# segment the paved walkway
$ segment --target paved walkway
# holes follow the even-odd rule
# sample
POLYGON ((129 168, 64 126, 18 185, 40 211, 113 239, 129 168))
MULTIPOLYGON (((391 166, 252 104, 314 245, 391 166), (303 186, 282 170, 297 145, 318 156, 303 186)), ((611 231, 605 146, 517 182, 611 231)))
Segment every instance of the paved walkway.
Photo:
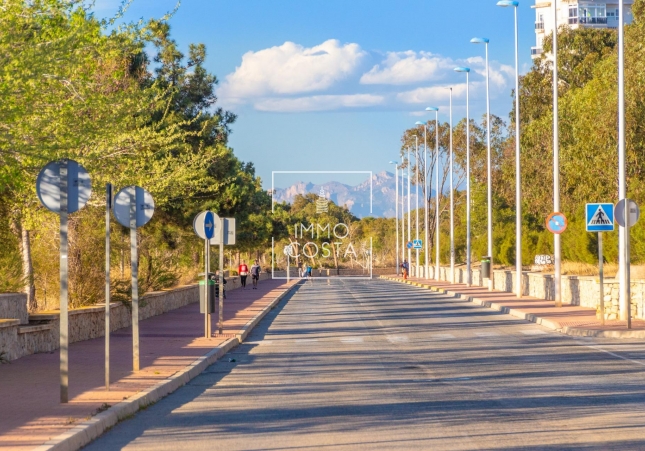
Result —
POLYGON ((645 338, 645 320, 632 320, 632 329, 627 329, 626 321, 606 320, 603 326, 597 318, 595 309, 566 304, 559 308, 555 307, 554 302, 542 299, 527 297, 518 298, 515 294, 506 292, 492 291, 482 287, 468 287, 463 284, 454 284, 444 281, 411 277, 406 281, 396 276, 382 276, 382 278, 424 287, 437 291, 444 291, 462 296, 477 304, 496 309, 512 315, 570 335, 603 337, 610 338, 645 338))
MULTIPOLYGON (((52 353, 27 356, 0 367, 0 448, 27 450, 42 444, 106 408, 162 381, 201 357, 236 333, 250 320, 289 286, 282 281, 266 280, 260 282, 258 290, 233 290, 228 292, 225 307, 224 335, 207 339, 203 337, 204 322, 197 303, 140 322, 140 344, 141 372, 132 373, 131 328, 114 331, 111 336, 111 389, 108 393, 104 388, 104 337, 75 343, 70 346, 70 401, 67 405, 59 404, 58 366, 59 362, 58 350, 52 353)), ((213 315, 213 330, 216 331, 216 315, 213 315)))

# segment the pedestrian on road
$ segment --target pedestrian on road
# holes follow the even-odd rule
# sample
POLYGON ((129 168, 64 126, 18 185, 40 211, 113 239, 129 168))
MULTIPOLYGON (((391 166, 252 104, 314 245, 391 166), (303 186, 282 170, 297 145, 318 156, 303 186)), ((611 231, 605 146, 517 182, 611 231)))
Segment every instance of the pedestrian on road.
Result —
POLYGON ((403 262, 401 265, 402 270, 403 268, 403 274, 404 280, 407 280, 409 275, 409 264, 406 258, 403 262))
POLYGON ((261 272, 261 269, 257 259, 254 264, 251 268, 251 272, 253 287, 253 289, 257 289, 258 282, 259 280, 259 276, 261 272))
POLYGON ((312 273, 313 267, 312 269, 311 265, 307 264, 306 270, 305 272, 307 279, 312 281, 312 273))
POLYGON ((246 282, 249 270, 247 265, 246 265, 245 261, 242 261, 238 268, 238 272, 240 276, 241 284, 241 285, 244 290, 246 286, 246 282))
POLYGON ((303 277, 303 271, 302 262, 298 262, 298 277, 301 278, 303 277))

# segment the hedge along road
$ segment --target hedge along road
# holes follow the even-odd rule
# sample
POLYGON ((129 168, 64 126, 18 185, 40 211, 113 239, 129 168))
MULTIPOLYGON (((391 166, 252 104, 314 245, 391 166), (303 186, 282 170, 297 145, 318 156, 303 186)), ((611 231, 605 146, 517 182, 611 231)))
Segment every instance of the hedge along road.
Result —
POLYGON ((643 449, 645 445, 645 346, 630 340, 574 339, 495 311, 425 290, 382 280, 366 281, 334 280, 329 282, 318 279, 306 284, 270 314, 246 342, 186 386, 127 421, 120 424, 85 449, 185 450, 370 449, 439 449, 446 450, 499 449, 557 450, 566 449, 643 449))

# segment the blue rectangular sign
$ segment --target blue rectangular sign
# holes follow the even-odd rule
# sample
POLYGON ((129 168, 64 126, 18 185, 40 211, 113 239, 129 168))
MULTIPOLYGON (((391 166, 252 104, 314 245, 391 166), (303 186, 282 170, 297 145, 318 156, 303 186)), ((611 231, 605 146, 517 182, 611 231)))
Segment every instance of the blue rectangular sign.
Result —
POLYGON ((609 232, 614 231, 614 205, 610 203, 592 203, 586 205, 586 230, 589 232, 609 232))

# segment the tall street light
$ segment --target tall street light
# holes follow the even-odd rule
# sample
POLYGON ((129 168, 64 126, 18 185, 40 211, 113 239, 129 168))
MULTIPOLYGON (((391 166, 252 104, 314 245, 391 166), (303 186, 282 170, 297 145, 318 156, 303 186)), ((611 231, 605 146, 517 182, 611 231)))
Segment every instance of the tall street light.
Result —
MULTIPOLYGON (((557 56, 558 50, 558 16, 557 1, 553 0, 554 20, 553 45, 553 184, 554 212, 560 212, 559 161, 559 100, 558 83, 559 85, 557 56)), ((561 294, 561 238, 560 234, 554 234, 554 254, 555 260, 554 289, 555 307, 562 307, 561 294)))
POLYGON ((436 210, 435 227, 436 225, 435 240, 435 280, 439 280, 440 264, 440 219, 440 200, 439 171, 439 133, 438 114, 439 108, 433 107, 428 107, 425 111, 434 111, 435 113, 435 169, 435 190, 436 210))
POLYGON ((497 6, 504 7, 514 7, 515 29, 515 58, 516 80, 515 93, 516 107, 515 111, 516 131, 516 291, 517 298, 521 298, 523 293, 522 286, 522 227, 521 204, 521 173, 520 150, 520 110, 519 97, 520 93, 519 88, 519 47, 518 43, 519 39, 518 30, 518 11, 519 1, 502 0, 497 2, 497 6))
POLYGON ((471 257, 471 189, 470 152, 470 128, 469 105, 469 80, 470 68, 464 67, 458 67, 454 69, 457 72, 466 74, 466 91, 467 95, 466 104, 466 172, 467 177, 466 180, 467 190, 466 201, 467 205, 466 209, 467 225, 467 234, 466 238, 467 244, 467 253, 466 260, 467 264, 466 273, 466 285, 470 287, 472 284, 471 257))
POLYGON ((488 243, 487 251, 491 269, 491 276, 488 281, 488 287, 491 292, 494 288, 494 279, 492 271, 493 265, 493 257, 492 206, 492 177, 491 154, 491 132, 490 109, 489 61, 489 54, 488 49, 489 43, 489 39, 485 38, 474 38, 469 42, 476 44, 485 44, 486 79, 487 124, 487 203, 487 239, 488 243))
POLYGON ((405 184, 404 172, 403 167, 400 171, 401 177, 401 235, 401 263, 405 258, 405 248, 406 250, 405 242, 406 244, 405 235, 405 187, 404 182, 405 184))
POLYGON ((395 215, 396 253, 396 271, 397 277, 399 274, 400 265, 399 258, 399 234, 398 211, 398 207, 399 203, 398 196, 398 162, 394 161, 390 161, 389 163, 395 165, 395 215))
MULTIPOLYGON (((415 152, 416 174, 416 208, 415 212, 416 216, 416 227, 415 240, 419 241, 419 165, 419 153, 418 136, 415 136, 416 148, 415 152)), ((415 262, 416 268, 416 277, 419 277, 419 256, 420 250, 416 247, 416 258, 415 262)))
MULTIPOLYGON (((618 106, 619 128, 618 134, 619 166, 619 200, 626 199, 626 166, 625 143, 625 94, 624 65, 624 8, 623 1, 619 1, 618 56, 618 106)), ((629 281, 630 261, 627 260, 627 245, 629 238, 629 228, 619 227, 619 242, 620 286, 619 305, 620 319, 629 322, 631 319, 628 313, 628 309, 630 305, 630 290, 629 281)))
POLYGON ((449 88, 450 94, 449 121, 450 131, 450 175, 449 179, 450 191, 450 253, 451 275, 451 283, 455 283, 455 257, 454 234, 454 186, 453 182, 454 166, 453 137, 453 120, 452 111, 453 107, 452 102, 453 87, 449 88))
MULTIPOLYGON (((408 216, 407 221, 408 237, 408 242, 412 241, 411 234, 411 166, 410 149, 408 146, 407 151, 407 160, 408 178, 407 182, 408 188, 408 196, 407 200, 408 204, 408 216)), ((411 249, 408 248, 408 256, 407 261, 409 267, 411 264, 411 249)))
POLYGON ((424 275, 427 280, 429 277, 429 234, 428 225, 429 221, 428 202, 428 195, 429 191, 428 186, 428 172, 427 135, 427 123, 417 121, 415 125, 422 125, 424 128, 424 187, 423 191, 424 195, 424 211, 425 249, 425 262, 424 275))

